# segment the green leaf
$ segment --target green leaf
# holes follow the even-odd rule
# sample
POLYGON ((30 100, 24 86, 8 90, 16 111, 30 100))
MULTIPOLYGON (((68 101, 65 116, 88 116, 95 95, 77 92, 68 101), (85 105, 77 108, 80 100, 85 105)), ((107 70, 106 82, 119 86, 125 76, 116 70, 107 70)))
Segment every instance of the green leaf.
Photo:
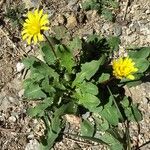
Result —
POLYGON ((116 1, 112 0, 110 0, 108 1, 110 6, 114 8, 118 8, 119 7, 119 3, 115 0, 116 1))
POLYGON ((42 82, 41 86, 42 90, 43 90, 48 93, 49 93, 49 96, 53 96, 56 92, 55 88, 53 87, 52 83, 49 82, 49 78, 47 77, 45 77, 45 78, 42 82))
POLYGON ((98 93, 98 87, 92 83, 90 82, 84 82, 80 84, 78 85, 80 86, 78 86, 82 92, 83 93, 89 93, 93 95, 97 95, 98 93))
POLYGON ((114 96, 111 91, 109 87, 107 85, 108 90, 110 94, 109 102, 106 106, 110 107, 109 104, 111 102, 113 102, 115 107, 116 107, 116 109, 118 113, 119 118, 122 120, 124 120, 122 113, 120 110, 120 108, 119 108, 114 96))
POLYGON ((111 36, 108 40, 108 43, 110 47, 113 51, 115 51, 119 49, 120 40, 119 37, 112 36, 112 38, 111 36))
POLYGON ((102 16, 103 14, 104 18, 110 21, 114 20, 113 19, 113 15, 111 11, 112 10, 110 10, 106 8, 105 7, 102 11, 102 16))
POLYGON ((104 106, 104 108, 100 114, 100 115, 106 119, 110 124, 116 126, 119 122, 119 117, 118 113, 116 109, 116 107, 112 106, 110 107, 104 106))
POLYGON ((83 122, 81 124, 81 131, 80 131, 82 136, 85 136, 92 137, 94 133, 94 125, 92 125, 92 123, 87 120, 83 120, 83 122))
POLYGON ((26 57, 22 59, 22 61, 26 68, 28 69, 32 67, 35 61, 39 61, 37 58, 33 56, 28 56, 30 57, 26 57))
POLYGON ((54 64, 56 59, 53 52, 51 48, 48 44, 49 43, 43 43, 45 44, 41 46, 42 55, 46 63, 50 64, 48 65, 54 64))
POLYGON ((109 125, 108 121, 104 118, 99 118, 95 116, 94 117, 95 121, 97 130, 101 131, 105 131, 109 129, 109 125))
POLYGON ((89 93, 84 93, 83 95, 79 97, 79 100, 80 104, 83 104, 83 106, 93 112, 97 109, 95 108, 100 104, 100 100, 95 96, 89 93))
POLYGON ((137 106, 132 104, 131 106, 125 108, 124 110, 125 114, 128 119, 128 120, 132 121, 136 121, 137 122, 142 120, 142 115, 140 111, 138 110, 137 106))
POLYGON ((55 36, 58 40, 65 39, 63 38, 69 35, 67 29, 63 26, 55 26, 54 25, 53 30, 55 32, 55 36))
POLYGON ((56 72, 54 72, 56 71, 43 62, 34 62, 34 63, 31 69, 31 72, 35 72, 35 71, 39 73, 40 74, 45 75, 43 76, 48 76, 52 77, 56 80, 58 81, 59 79, 59 74, 56 72))
POLYGON ((59 108, 57 108, 56 106, 55 111, 53 115, 53 119, 52 117, 50 121, 48 118, 49 117, 44 116, 45 123, 47 128, 47 137, 46 135, 45 139, 47 142, 47 143, 45 146, 44 144, 40 146, 43 148, 41 149, 48 150, 53 146, 55 141, 59 135, 61 130, 64 126, 63 120, 61 118, 68 110, 69 107, 74 105, 71 104, 73 103, 68 103, 63 105, 59 108))
POLYGON ((138 58, 140 59, 134 59, 135 65, 138 69, 137 73, 142 73, 146 71, 149 67, 150 64, 149 61, 143 58, 138 58))
POLYGON ((109 133, 107 132, 101 136, 100 139, 109 145, 110 149, 111 150, 123 150, 123 145, 109 133))
POLYGON ((62 126, 61 119, 58 117, 54 117, 51 121, 51 127, 49 131, 48 129, 47 137, 46 141, 47 139, 47 145, 45 150, 49 150, 51 148, 53 148, 51 147, 55 144, 54 143, 58 136, 62 128, 62 126))
POLYGON ((97 97, 89 93, 84 93, 84 96, 83 94, 80 100, 80 102, 86 106, 93 107, 95 107, 99 105, 100 101, 97 97))
POLYGON ((106 73, 101 73, 103 74, 99 77, 98 82, 101 83, 106 81, 109 80, 110 76, 110 74, 106 73))
POLYGON ((93 9, 91 10, 96 9, 97 10, 101 8, 101 4, 98 2, 96 1, 98 0, 89 0, 85 1, 82 5, 83 9, 88 10, 93 9))
POLYGON ((128 53, 131 58, 141 59, 142 58, 147 58, 150 54, 150 47, 146 47, 142 48, 138 51, 129 51, 129 53, 128 53))
POLYGON ((77 84, 82 83, 84 79, 90 80, 93 75, 94 77, 94 75, 97 71, 99 69, 100 65, 103 65, 105 61, 105 57, 106 58, 103 54, 102 57, 98 60, 94 60, 90 62, 88 62, 84 64, 82 64, 81 71, 82 72, 77 73, 77 75, 74 81, 73 82, 73 86, 75 86, 77 84))
POLYGON ((69 48, 72 50, 70 51, 77 50, 75 51, 80 50, 82 49, 82 41, 77 37, 76 37, 73 39, 74 40, 69 43, 69 48))
POLYGON ((129 106, 130 102, 129 104, 129 100, 127 96, 125 96, 121 102, 121 105, 122 103, 123 107, 125 107, 125 108, 129 106))
POLYGON ((132 105, 132 109, 135 121, 138 122, 142 120, 142 115, 140 111, 137 106, 138 105, 132 105))
POLYGON ((75 62, 72 54, 69 49, 65 47, 62 45, 58 45, 56 46, 57 52, 57 54, 60 59, 61 63, 68 71, 70 74, 72 71, 72 67, 76 66, 75 65, 75 62))
POLYGON ((42 103, 36 105, 38 106, 33 107, 28 109, 27 112, 31 117, 39 116, 40 117, 44 115, 44 113, 45 109, 52 105, 53 101, 53 99, 49 97, 49 98, 44 99, 42 102, 42 103))
POLYGON ((42 91, 41 87, 39 87, 39 85, 35 83, 34 83, 29 86, 27 86, 24 92, 24 96, 27 98, 32 99, 37 99, 46 98, 47 97, 45 93, 42 91))

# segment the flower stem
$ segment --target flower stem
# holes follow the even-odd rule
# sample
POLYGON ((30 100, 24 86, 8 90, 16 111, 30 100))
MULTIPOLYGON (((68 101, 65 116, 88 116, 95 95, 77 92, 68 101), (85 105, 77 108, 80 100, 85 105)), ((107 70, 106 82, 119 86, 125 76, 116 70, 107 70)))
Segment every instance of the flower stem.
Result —
POLYGON ((56 58, 57 60, 57 56, 53 46, 51 42, 45 34, 43 32, 43 34, 47 41, 52 50, 54 55, 56 58))

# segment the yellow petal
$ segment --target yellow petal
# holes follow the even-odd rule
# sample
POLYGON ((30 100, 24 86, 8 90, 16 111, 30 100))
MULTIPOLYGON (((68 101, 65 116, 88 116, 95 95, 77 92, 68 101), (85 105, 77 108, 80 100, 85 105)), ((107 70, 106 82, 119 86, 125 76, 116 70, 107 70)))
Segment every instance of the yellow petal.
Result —
POLYGON ((24 40, 28 37, 29 37, 29 34, 24 34, 22 37, 23 41, 24 40))
POLYGON ((41 17, 40 23, 41 25, 46 21, 48 20, 48 16, 49 15, 45 14, 41 17))
POLYGON ((39 41, 43 41, 44 39, 43 35, 39 33, 38 35, 38 39, 39 41))
POLYGON ((27 42, 29 46, 31 44, 31 40, 32 36, 30 36, 27 38, 27 42))
POLYGON ((40 28, 42 29, 40 30, 49 30, 49 27, 44 26, 40 28))
POLYGON ((43 13, 43 9, 42 8, 39 12, 39 20, 41 18, 43 13))
POLYGON ((36 43, 37 45, 37 35, 34 35, 33 40, 35 45, 36 43))

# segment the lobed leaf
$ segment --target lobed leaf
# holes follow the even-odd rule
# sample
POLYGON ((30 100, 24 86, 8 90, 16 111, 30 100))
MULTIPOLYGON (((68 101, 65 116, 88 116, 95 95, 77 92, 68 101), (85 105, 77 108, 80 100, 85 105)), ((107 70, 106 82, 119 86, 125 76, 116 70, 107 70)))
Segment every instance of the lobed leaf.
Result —
POLYGON ((90 62, 84 63, 86 64, 82 64, 81 71, 82 72, 77 73, 77 75, 75 79, 76 80, 74 80, 72 85, 74 86, 78 84, 83 82, 85 79, 90 80, 98 70, 101 64, 102 65, 103 65, 105 61, 105 57, 106 58, 103 54, 99 60, 94 60, 90 62))
POLYGON ((82 136, 84 136, 93 137, 94 131, 94 124, 93 126, 91 122, 87 120, 83 120, 83 122, 81 124, 81 131, 80 131, 82 136))
POLYGON ((25 88, 24 95, 26 98, 33 99, 37 99, 46 98, 47 97, 45 93, 44 93, 39 85, 35 83, 31 84, 29 85, 31 86, 28 86, 25 88))

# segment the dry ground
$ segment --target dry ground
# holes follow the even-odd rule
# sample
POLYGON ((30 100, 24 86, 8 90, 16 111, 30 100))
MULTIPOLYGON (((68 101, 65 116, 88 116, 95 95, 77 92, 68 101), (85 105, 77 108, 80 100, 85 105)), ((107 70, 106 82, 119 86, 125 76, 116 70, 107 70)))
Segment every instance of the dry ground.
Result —
MULTIPOLYGON (((53 26, 61 24, 67 27, 71 35, 83 37, 93 33, 103 34, 103 36, 114 35, 121 37, 121 47, 131 47, 150 46, 150 0, 132 0, 130 5, 127 5, 128 0, 120 0, 120 10, 117 11, 116 21, 115 23, 109 22, 104 19, 97 14, 96 11, 90 11, 86 12, 81 9, 81 0, 60 0, 62 1, 54 0, 49 1, 43 0, 0 0, 0 149, 3 150, 38 150, 38 137, 43 133, 43 128, 37 120, 33 120, 26 116, 26 112, 28 104, 22 100, 22 93, 23 95, 22 84, 24 73, 23 68, 20 62, 23 56, 31 53, 36 55, 37 53, 36 47, 26 45, 21 39, 19 27, 12 27, 11 21, 6 16, 6 5, 10 8, 15 8, 16 5, 26 3, 26 10, 32 7, 43 6, 44 11, 48 13, 51 20, 51 26, 53 26)), ((140 140, 139 145, 149 141, 150 137, 150 82, 148 81, 139 86, 131 88, 128 92, 133 98, 135 102, 138 102, 144 118, 140 123, 141 127, 140 134, 137 133, 137 128, 136 124, 131 124, 132 129, 131 134, 132 134, 133 144, 135 143, 138 135, 140 140)), ((54 149, 59 150, 73 150, 77 149, 90 150, 95 150, 104 149, 106 148, 90 145, 90 144, 72 140, 64 136, 63 140, 55 145, 54 149)), ((150 145, 145 146, 140 149, 146 150, 150 149, 150 145)))

